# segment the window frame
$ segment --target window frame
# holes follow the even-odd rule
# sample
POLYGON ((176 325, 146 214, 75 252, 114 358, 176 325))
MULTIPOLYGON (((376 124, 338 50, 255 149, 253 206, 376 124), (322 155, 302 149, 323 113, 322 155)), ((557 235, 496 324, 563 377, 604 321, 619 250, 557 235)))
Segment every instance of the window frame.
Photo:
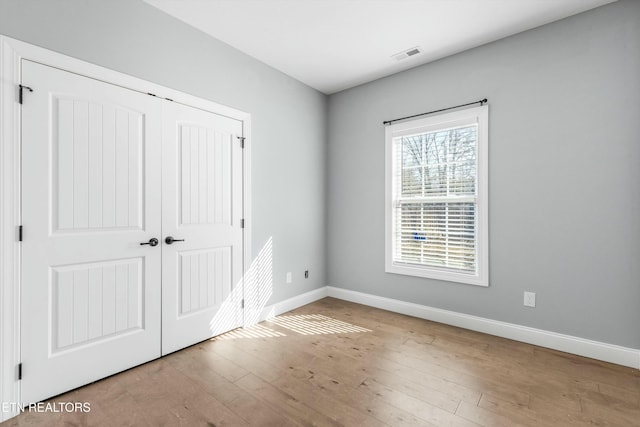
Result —
POLYGON ((488 104, 476 107, 453 111, 427 117, 404 121, 386 126, 385 133, 385 272, 480 286, 489 286, 488 203, 488 104), (424 265, 403 263, 394 261, 395 236, 394 181, 394 139, 401 136, 419 133, 425 133, 470 124, 477 124, 477 148, 476 157, 477 167, 476 186, 476 273, 461 272, 424 265))

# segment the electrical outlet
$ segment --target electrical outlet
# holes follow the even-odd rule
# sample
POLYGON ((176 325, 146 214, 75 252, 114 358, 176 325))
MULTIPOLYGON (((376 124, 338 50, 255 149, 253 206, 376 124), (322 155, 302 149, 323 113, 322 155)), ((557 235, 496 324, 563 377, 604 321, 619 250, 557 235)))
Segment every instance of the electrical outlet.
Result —
POLYGON ((309 270, 305 270, 304 275, 305 279, 308 279, 309 277, 309 270))
POLYGON ((535 307, 536 305, 536 294, 532 292, 526 292, 525 290, 524 295, 524 306, 531 307, 535 307))
POLYGON ((286 283, 292 283, 292 274, 291 272, 287 272, 286 275, 286 283))

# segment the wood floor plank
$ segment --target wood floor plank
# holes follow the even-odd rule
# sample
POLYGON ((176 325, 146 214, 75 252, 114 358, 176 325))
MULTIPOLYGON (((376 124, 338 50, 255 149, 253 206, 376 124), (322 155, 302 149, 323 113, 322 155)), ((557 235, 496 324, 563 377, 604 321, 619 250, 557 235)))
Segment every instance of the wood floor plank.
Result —
POLYGON ((207 351, 215 353, 227 359, 243 366, 250 366, 251 368, 250 372, 256 374, 268 382, 275 381, 280 375, 279 368, 261 359, 255 355, 241 348, 235 347, 229 343, 225 343, 225 345, 215 345, 207 346, 207 351))
POLYGON ((308 406, 298 398, 280 390, 267 382, 252 374, 248 374, 236 383, 255 397, 269 404, 297 422, 302 425, 309 426, 340 426, 340 423, 308 406))
POLYGON ((616 416, 613 411, 602 417, 590 415, 580 411, 576 411, 554 404, 551 402, 539 399, 534 396, 531 400, 530 406, 537 414, 539 422, 544 423, 544 425, 573 427, 574 426, 625 427, 636 426, 639 424, 620 424, 615 421, 616 416))
POLYGON ((526 404, 529 400, 529 394, 515 385, 508 376, 502 375, 497 379, 491 376, 483 375, 479 367, 475 372, 472 366, 465 365, 443 366, 440 361, 435 361, 431 364, 427 364, 423 358, 418 358, 406 355, 400 352, 385 352, 384 357, 397 363, 424 373, 436 372, 444 378, 457 384, 477 390, 481 392, 490 392, 505 399, 513 402, 517 404, 526 404))
POLYGON ((533 411, 525 405, 518 405, 504 400, 485 392, 478 403, 478 407, 506 417, 521 425, 529 425, 534 424, 543 426, 544 424, 540 422, 537 412, 533 411))
POLYGON ((259 400, 247 393, 227 403, 226 406, 241 417, 251 425, 258 427, 292 427, 301 425, 292 419, 277 411, 272 407, 259 400))
POLYGON ((382 422, 369 414, 342 402, 339 395, 335 395, 331 396, 317 392, 317 388, 313 385, 305 381, 296 380, 289 377, 282 377, 278 381, 274 382, 274 386, 286 393, 293 396, 305 403, 308 406, 334 420, 340 425, 366 426, 377 427, 390 427, 387 423, 382 422))
POLYGON ((466 426, 473 427, 474 423, 468 421, 452 413, 430 404, 422 400, 414 398, 391 388, 378 384, 373 381, 365 381, 361 384, 360 389, 365 390, 372 395, 377 397, 392 405, 400 408, 415 416, 435 425, 442 426, 466 426))
POLYGON ((366 379, 360 386, 366 386, 370 391, 374 388, 391 389, 401 393, 411 398, 420 400, 454 414, 461 400, 436 390, 426 387, 421 387, 420 384, 410 383, 403 381, 395 381, 388 379, 383 382, 378 381, 375 377, 366 379))
POLYGON ((304 379, 317 388, 316 393, 324 394, 337 397, 343 402, 361 411, 361 412, 370 414, 375 418, 391 426, 397 427, 410 426, 433 426, 433 424, 426 422, 403 410, 387 403, 382 400, 367 393, 332 378, 324 374, 312 371, 304 371, 292 370, 291 375, 300 379, 304 379))
POLYGON ((184 417, 188 421, 195 419, 201 419, 209 426, 213 425, 218 426, 250 426, 251 424, 236 412, 221 403, 211 396, 205 393, 199 393, 187 399, 184 399, 183 406, 186 410, 191 411, 194 415, 184 417))
POLYGON ((595 417, 600 418, 604 415, 608 417, 613 421, 622 424, 632 425, 636 423, 640 424, 640 407, 635 404, 627 402, 623 399, 595 392, 589 392, 581 395, 581 404, 582 412, 595 417))
POLYGON ((184 350, 184 351, 190 353, 183 355, 191 357, 194 360, 199 361, 204 364, 210 369, 229 381, 233 382, 251 372, 236 363, 234 363, 212 351, 208 351, 209 345, 197 345, 184 350))
POLYGON ((189 359, 181 359, 172 362, 179 371, 186 377, 201 384, 203 390, 224 404, 233 400, 241 396, 246 393, 232 382, 213 371, 189 359))
POLYGON ((628 403, 636 407, 640 407, 640 394, 630 391, 626 389, 607 384, 597 384, 597 391, 607 396, 614 397, 623 400, 628 403))
POLYGON ((455 414, 464 419, 472 422, 478 425, 488 427, 520 427, 528 425, 526 424, 522 424, 515 419, 502 414, 490 411, 478 406, 474 406, 465 402, 461 402, 460 406, 455 414))
POLYGON ((640 393, 640 376, 638 370, 591 359, 577 356, 553 350, 537 347, 533 350, 546 365, 548 369, 554 372, 562 372, 565 377, 575 378, 581 380, 588 380, 623 388, 631 392, 640 393))
POLYGON ((444 378, 444 375, 436 370, 432 373, 420 372, 409 367, 398 365, 400 366, 387 366, 388 370, 384 369, 378 369, 373 372, 371 378, 382 384, 390 386, 413 395, 413 390, 418 391, 423 387, 434 389, 451 397, 476 405, 480 399, 482 393, 476 389, 464 386, 444 378))

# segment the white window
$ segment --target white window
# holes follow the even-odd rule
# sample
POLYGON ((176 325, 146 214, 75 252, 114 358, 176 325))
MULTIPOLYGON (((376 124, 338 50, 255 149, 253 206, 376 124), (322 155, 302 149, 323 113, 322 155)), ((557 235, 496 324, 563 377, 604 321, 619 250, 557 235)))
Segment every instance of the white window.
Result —
POLYGON ((484 286, 488 286, 488 170, 488 105, 388 125, 386 129, 386 272, 438 279, 484 286))

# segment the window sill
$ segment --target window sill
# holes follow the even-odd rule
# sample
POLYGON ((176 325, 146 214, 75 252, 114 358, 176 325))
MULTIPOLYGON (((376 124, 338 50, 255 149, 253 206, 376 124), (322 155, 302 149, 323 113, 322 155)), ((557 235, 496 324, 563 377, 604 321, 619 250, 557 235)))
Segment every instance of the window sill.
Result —
POLYGON ((488 277, 483 277, 478 274, 471 274, 446 271, 434 268, 415 266, 409 264, 397 263, 392 262, 392 263, 386 265, 385 272, 389 273, 440 280, 444 281, 487 287, 489 286, 488 277))

